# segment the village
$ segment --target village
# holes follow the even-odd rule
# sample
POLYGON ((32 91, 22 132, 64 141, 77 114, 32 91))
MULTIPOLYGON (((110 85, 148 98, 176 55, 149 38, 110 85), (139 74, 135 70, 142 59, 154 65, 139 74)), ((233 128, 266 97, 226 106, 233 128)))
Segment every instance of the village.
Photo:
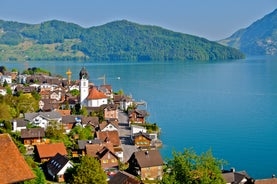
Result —
MULTIPOLYGON (((38 93, 40 97, 38 104, 39 110, 35 112, 26 112, 19 117, 11 120, 11 131, 19 134, 23 145, 26 150, 25 154, 31 156, 38 163, 44 166, 43 171, 47 180, 55 182, 65 182, 65 177, 66 171, 74 166, 74 159, 86 156, 90 156, 96 158, 107 175, 108 183, 147 183, 147 181, 160 181, 164 173, 164 161, 159 150, 162 146, 162 142, 159 138, 160 130, 156 124, 147 122, 147 118, 149 114, 146 109, 139 107, 144 105, 138 102, 131 97, 126 95, 122 92, 114 92, 111 85, 104 84, 96 87, 90 80, 88 71, 83 67, 80 71, 78 80, 71 80, 71 72, 69 68, 66 72, 67 78, 54 77, 42 74, 36 74, 30 75, 13 72, 6 72, 0 76, 1 85, 5 83, 9 86, 13 94, 19 93, 30 94, 34 91, 38 93), (71 138, 69 144, 62 141, 54 141, 48 136, 50 128, 53 132, 59 131, 71 138), (89 130, 88 136, 83 135, 86 130, 89 130), (71 91, 79 92, 76 96, 71 91)), ((14 142, 9 134, 4 133, 0 135, 0 145, 6 149, 1 149, 0 160, 6 159, 4 168, 0 175, 0 183, 15 183, 33 179, 35 176, 28 167, 14 142)), ((245 172, 237 172, 233 169, 222 173, 227 183, 245 183, 252 178, 245 172)), ((7 88, 0 86, 0 93, 3 97, 8 93, 7 88)), ((2 124, 0 126, 3 127, 6 125, 2 124)))
MULTIPOLYGON (((159 130, 156 124, 153 125, 146 122, 146 118, 150 114, 144 109, 139 109, 133 98, 123 94, 115 94, 112 89, 112 86, 104 84, 98 87, 93 85, 89 80, 89 75, 85 68, 82 68, 79 74, 79 80, 71 81, 71 70, 66 71, 68 78, 66 79, 39 74, 35 75, 18 75, 14 71, 1 76, 1 82, 9 84, 14 94, 20 92, 20 93, 29 94, 36 90, 40 96, 38 112, 26 112, 23 117, 12 120, 12 132, 19 132, 28 155, 32 155, 36 161, 42 164, 46 163, 47 176, 58 182, 64 182, 64 174, 68 168, 73 167, 73 163, 69 158, 81 157, 85 155, 91 156, 97 158, 109 178, 113 177, 119 172, 118 176, 123 175, 130 176, 130 174, 123 171, 119 171, 119 163, 127 164, 133 169, 135 175, 140 175, 142 180, 147 179, 162 179, 162 173, 163 160, 158 148, 162 146, 162 142, 158 138, 159 130), (62 142, 52 143, 50 139, 46 137, 45 131, 49 126, 53 126, 53 122, 63 129, 64 134, 69 134, 76 127, 85 128, 90 126, 91 134, 90 139, 84 140, 78 133, 72 135, 75 143, 74 147, 68 147, 62 142), (76 115, 71 113, 76 110, 79 104, 79 109, 85 109, 86 113, 76 115), (73 95, 69 92, 73 90, 79 91, 79 95, 73 95), (144 164, 138 167, 139 163, 144 164), (151 168, 146 170, 144 167, 151 168)), ((4 96, 8 93, 5 87, 0 87, 0 94, 4 96)))

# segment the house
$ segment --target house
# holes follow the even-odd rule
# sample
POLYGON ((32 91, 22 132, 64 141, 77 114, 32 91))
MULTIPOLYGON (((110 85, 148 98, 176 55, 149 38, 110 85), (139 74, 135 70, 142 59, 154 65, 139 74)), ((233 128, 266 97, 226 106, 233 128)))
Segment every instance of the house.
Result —
POLYGON ((66 171, 66 170, 73 167, 73 163, 65 156, 60 154, 61 153, 58 153, 48 161, 46 165, 47 172, 54 182, 55 181, 60 182, 65 182, 64 175, 66 171))
POLYGON ((53 157, 58 153, 60 153, 62 155, 67 156, 67 151, 65 146, 64 143, 52 143, 50 144, 43 144, 35 145, 35 149, 34 151, 36 160, 41 163, 45 162, 49 160, 53 157))
POLYGON ((7 91, 5 87, 0 86, 0 95, 1 95, 5 96, 7 93, 7 91))
POLYGON ((122 110, 127 111, 127 109, 133 105, 133 99, 131 97, 124 95, 114 95, 114 103, 120 106, 118 107, 122 110))
POLYGON ((235 184, 233 183, 242 184, 249 184, 253 183, 254 184, 254 182, 253 178, 250 177, 246 172, 247 171, 244 171, 236 172, 234 168, 230 169, 232 170, 224 170, 222 171, 222 175, 226 182, 226 184, 235 184))
POLYGON ((57 100, 53 99, 41 99, 39 102, 39 109, 44 112, 48 112, 59 109, 60 105, 60 104, 57 100))
POLYGON ((98 140, 100 139, 94 139, 92 140, 78 140, 77 142, 77 146, 72 152, 72 156, 74 157, 85 156, 86 154, 86 145, 89 144, 102 144, 105 142, 98 140))
POLYGON ((53 111, 51 112, 45 112, 25 113, 25 119, 32 123, 33 125, 38 126, 39 126, 46 129, 50 121, 54 121, 61 122, 62 118, 61 114, 58 112, 53 111))
POLYGON ((60 101, 62 98, 62 92, 60 91, 51 91, 50 94, 50 99, 56 99, 54 100, 60 101))
POLYGON ((39 93, 41 97, 41 99, 50 99, 50 90, 44 90, 44 89, 39 92, 39 93))
POLYGON ((141 124, 145 123, 145 118, 149 115, 147 111, 145 110, 137 109, 133 109, 135 110, 130 110, 128 111, 129 123, 143 123, 141 124))
POLYGON ((133 175, 124 171, 120 171, 118 172, 112 177, 111 178, 108 182, 108 184, 140 184, 141 182, 133 175))
POLYGON ((115 147, 119 147, 121 144, 118 131, 103 131, 99 132, 96 132, 96 136, 98 139, 103 141, 104 142, 110 141, 114 146, 115 147))
POLYGON ((113 93, 112 86, 110 85, 104 84, 106 85, 101 85, 99 89, 99 91, 105 94, 108 98, 113 99, 113 93))
POLYGON ((0 76, 0 83, 3 84, 4 84, 5 80, 7 83, 7 84, 11 84, 12 82, 12 76, 5 75, 1 75, 3 76, 0 76))
POLYGON ((255 180, 255 184, 277 184, 277 177, 276 179, 274 174, 272 177, 272 178, 265 179, 261 179, 255 180))
POLYGON ((36 88, 31 86, 30 86, 17 85, 14 91, 15 93, 19 92, 26 93, 33 93, 31 92, 36 91, 36 88))
POLYGON ((97 129, 99 126, 99 118, 97 117, 82 117, 81 121, 83 126, 83 127, 90 126, 94 128, 95 129, 97 129))
POLYGON ((118 131, 119 128, 118 121, 104 121, 98 126, 100 127, 100 131, 118 131))
POLYGON ((142 147, 150 147, 151 145, 151 143, 152 139, 151 139, 149 134, 148 133, 140 132, 135 134, 134 135, 133 139, 134 141, 134 145, 136 145, 136 146, 141 148, 142 147))
POLYGON ((26 128, 28 124, 30 122, 22 118, 17 118, 19 119, 13 119, 12 124, 13 126, 12 131, 14 132, 19 131, 17 132, 21 132, 22 129, 26 129, 26 128))
POLYGON ((97 152, 97 157, 101 164, 101 166, 108 175, 110 171, 118 170, 119 163, 119 159, 115 153, 108 148, 107 147, 103 147, 102 149, 97 152))
POLYGON ((108 97, 103 93, 99 91, 98 90, 96 87, 92 87, 89 91, 89 93, 86 99, 87 99, 87 106, 90 107, 100 107, 100 106, 108 104, 108 97))
POLYGON ((117 155, 115 154, 113 145, 110 141, 106 142, 96 139, 97 140, 82 141, 78 141, 79 149, 82 149, 84 145, 85 147, 85 151, 86 155, 91 156, 98 159, 100 161, 101 165, 104 170, 108 170, 113 168, 117 169, 119 164, 117 155))
POLYGON ((0 152, 0 183, 20 183, 29 180, 36 178, 33 172, 19 151, 9 134, 0 134, 0 143, 1 147, 0 152))
POLYGON ((33 145, 40 144, 46 141, 44 141, 45 133, 44 128, 30 128, 28 129, 22 129, 21 132, 21 138, 23 141, 24 145, 33 145))
POLYGON ((162 168, 163 164, 163 160, 158 150, 150 150, 148 151, 140 151, 134 152, 128 161, 129 165, 129 166, 128 170, 133 174, 137 176, 138 174, 141 178, 141 180, 161 180, 163 175, 163 170, 162 168))
POLYGON ((97 140, 91 140, 87 142, 86 141, 85 147, 85 151, 88 156, 97 157, 97 153, 105 147, 109 149, 113 152, 114 152, 113 144, 110 142, 105 142, 95 139, 97 140))
POLYGON ((108 104, 110 105, 106 105, 108 106, 104 108, 104 118, 105 120, 114 119, 118 119, 118 110, 117 106, 113 104, 108 104))
POLYGON ((136 125, 131 125, 131 136, 133 139, 134 134, 141 132, 146 133, 147 131, 148 130, 144 127, 136 125))
POLYGON ((121 144, 119 136, 118 131, 100 131, 96 132, 96 137, 100 140, 106 143, 110 142, 112 143, 114 148, 114 152, 121 161, 123 161, 123 151, 121 147, 121 144))
POLYGON ((82 116, 70 115, 66 115, 68 116, 63 116, 62 119, 62 124, 64 129, 66 133, 69 133, 74 126, 79 123, 81 126, 81 120, 82 116))

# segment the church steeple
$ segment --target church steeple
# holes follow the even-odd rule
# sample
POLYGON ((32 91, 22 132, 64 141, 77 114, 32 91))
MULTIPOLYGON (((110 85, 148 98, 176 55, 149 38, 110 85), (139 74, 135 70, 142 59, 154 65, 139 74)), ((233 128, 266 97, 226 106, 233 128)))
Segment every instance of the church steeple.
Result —
POLYGON ((88 75, 89 77, 87 70, 83 67, 80 72, 79 74, 80 80, 80 102, 81 106, 87 106, 87 102, 86 99, 89 93, 89 84, 88 75))
POLYGON ((89 75, 86 69, 84 68, 86 67, 82 67, 82 68, 79 74, 79 79, 82 80, 80 79, 84 78, 88 80, 89 80, 89 75))

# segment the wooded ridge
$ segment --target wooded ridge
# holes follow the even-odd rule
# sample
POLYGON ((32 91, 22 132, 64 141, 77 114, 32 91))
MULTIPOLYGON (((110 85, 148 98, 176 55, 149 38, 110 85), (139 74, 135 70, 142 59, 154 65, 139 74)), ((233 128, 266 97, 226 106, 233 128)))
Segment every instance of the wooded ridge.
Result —
POLYGON ((106 61, 129 61, 152 60, 164 61, 177 60, 183 61, 188 60, 208 60, 237 59, 244 58, 244 55, 239 51, 233 48, 227 47, 200 37, 190 35, 171 31, 160 27, 154 26, 142 25, 124 20, 111 22, 100 26, 85 28, 75 24, 62 21, 55 20, 44 22, 40 24, 29 24, 0 20, 0 52, 1 50, 0 60, 4 61, 11 60, 79 60, 106 61))

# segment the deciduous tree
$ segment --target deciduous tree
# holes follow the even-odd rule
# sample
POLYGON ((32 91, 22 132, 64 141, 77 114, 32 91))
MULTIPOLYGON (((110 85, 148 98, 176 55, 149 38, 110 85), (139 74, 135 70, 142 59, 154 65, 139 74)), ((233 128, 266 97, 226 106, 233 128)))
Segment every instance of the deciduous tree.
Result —
POLYGON ((107 177, 98 160, 92 157, 86 156, 85 156, 81 158, 81 163, 75 167, 77 168, 73 174, 73 178, 72 183, 79 184, 87 183, 92 184, 105 184, 107 183, 106 178, 107 180, 107 177))
POLYGON ((173 159, 169 160, 168 163, 167 173, 164 176, 162 182, 164 184, 174 183, 177 184, 196 184, 200 183, 211 184, 221 184, 225 183, 221 173, 220 167, 224 162, 213 157, 211 149, 204 153, 198 155, 191 149, 185 149, 183 153, 179 152, 173 152, 173 159))

